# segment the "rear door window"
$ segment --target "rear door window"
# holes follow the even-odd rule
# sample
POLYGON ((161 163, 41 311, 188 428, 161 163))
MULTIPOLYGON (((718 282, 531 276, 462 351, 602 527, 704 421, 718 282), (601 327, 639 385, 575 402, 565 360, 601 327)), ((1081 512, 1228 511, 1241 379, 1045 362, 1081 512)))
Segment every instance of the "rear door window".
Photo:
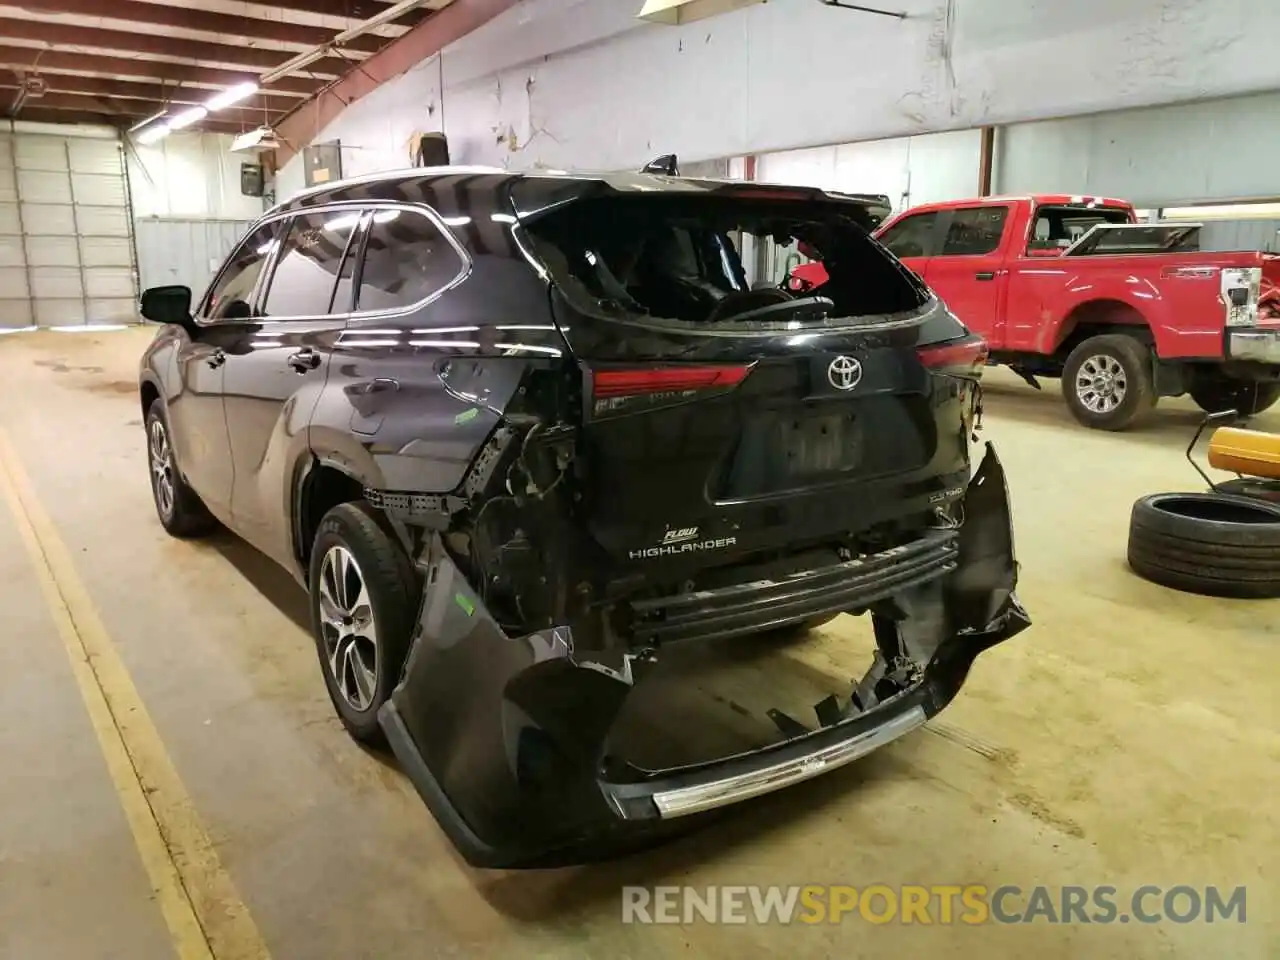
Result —
POLYGON ((941 252, 942 256, 971 256, 992 254, 999 248, 1008 214, 1008 207, 1001 205, 961 209, 953 211, 941 252))
POLYGON ((890 227, 879 238, 879 242, 899 258, 916 258, 930 256, 934 253, 934 235, 938 217, 937 212, 923 212, 906 216, 890 227))
POLYGON ((334 295, 350 243, 360 223, 361 211, 318 211, 299 215, 293 218, 283 241, 264 303, 263 314, 266 319, 324 317, 332 312, 345 313, 349 308, 349 291, 346 303, 334 307, 334 295))
POLYGON ((461 277, 467 265, 462 255, 440 226, 424 211, 407 208, 374 210, 369 224, 355 308, 361 312, 396 310, 410 307, 443 290, 461 277))

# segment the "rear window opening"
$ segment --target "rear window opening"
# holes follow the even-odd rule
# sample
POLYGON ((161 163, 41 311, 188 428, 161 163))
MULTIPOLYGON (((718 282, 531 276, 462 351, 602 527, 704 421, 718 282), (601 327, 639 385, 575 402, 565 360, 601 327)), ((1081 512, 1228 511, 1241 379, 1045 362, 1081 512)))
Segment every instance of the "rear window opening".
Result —
POLYGON ((892 315, 917 310, 928 302, 929 293, 869 236, 872 219, 859 206, 837 201, 756 199, 742 197, 615 196, 584 199, 535 220, 529 228, 534 250, 565 295, 582 311, 598 313, 600 308, 702 328, 758 326, 796 329, 828 320, 892 315), (825 283, 804 295, 783 290, 789 272, 802 259, 821 259, 829 277, 825 283))

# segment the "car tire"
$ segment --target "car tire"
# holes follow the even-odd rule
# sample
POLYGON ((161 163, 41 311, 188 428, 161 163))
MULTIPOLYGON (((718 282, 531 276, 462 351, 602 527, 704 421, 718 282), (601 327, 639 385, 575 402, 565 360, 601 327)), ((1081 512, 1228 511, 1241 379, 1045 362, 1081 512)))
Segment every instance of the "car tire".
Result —
POLYGON ((1216 485, 1214 492, 1227 495, 1250 497, 1272 503, 1280 504, 1280 481, 1242 477, 1220 483, 1216 485))
POLYGON ((418 581, 412 562, 370 505, 359 502, 338 505, 324 515, 311 550, 309 572, 312 630, 323 676, 332 703, 348 733, 358 742, 381 745, 384 741, 377 714, 399 681, 415 623, 419 593, 418 581))
POLYGON ((1131 336, 1124 334, 1106 334, 1089 338, 1072 350, 1065 363, 1062 376, 1062 390, 1069 409, 1077 421, 1088 427, 1111 431, 1125 430, 1135 425, 1155 407, 1157 399, 1154 383, 1150 348, 1131 336))
POLYGON ((1217 413, 1234 409, 1242 416, 1251 416, 1266 410, 1280 400, 1280 384, 1243 381, 1224 376, 1201 377, 1192 384, 1188 391, 1194 402, 1207 413, 1217 413))
POLYGON ((1250 598, 1280 597, 1280 506, 1262 500, 1215 493, 1166 493, 1142 497, 1132 507, 1127 556, 1130 568, 1146 580, 1181 591, 1219 597, 1250 598))
POLYGON ((147 443, 147 454, 153 500, 159 520, 166 531, 172 536, 187 539, 207 534, 217 527, 217 523, 194 490, 190 488, 182 477, 174 456, 171 431, 164 406, 160 400, 155 400, 150 406, 145 420, 147 443))

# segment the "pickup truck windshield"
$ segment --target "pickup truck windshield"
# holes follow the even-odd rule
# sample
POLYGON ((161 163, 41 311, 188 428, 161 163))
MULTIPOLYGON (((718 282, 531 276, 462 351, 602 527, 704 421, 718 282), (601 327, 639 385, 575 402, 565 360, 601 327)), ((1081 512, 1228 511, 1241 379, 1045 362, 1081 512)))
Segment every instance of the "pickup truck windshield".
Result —
POLYGON ((801 247, 823 262, 829 276, 820 293, 830 303, 828 317, 841 318, 901 313, 924 306, 929 293, 868 237, 865 212, 851 203, 766 198, 650 195, 596 197, 566 204, 563 209, 538 218, 529 227, 534 252, 551 273, 564 294, 586 309, 606 300, 632 313, 697 325, 719 325, 736 322, 801 324, 820 323, 824 316, 809 303, 760 313, 760 308, 794 299, 783 287, 787 271, 777 258, 750 255, 771 247, 801 247))

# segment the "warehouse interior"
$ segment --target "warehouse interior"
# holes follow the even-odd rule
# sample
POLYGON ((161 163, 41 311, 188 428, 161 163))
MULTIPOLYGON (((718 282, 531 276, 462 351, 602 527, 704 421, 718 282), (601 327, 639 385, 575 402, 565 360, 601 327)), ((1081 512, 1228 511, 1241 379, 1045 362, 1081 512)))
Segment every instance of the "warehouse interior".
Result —
MULTIPOLYGON (((0 958, 725 957, 739 954, 1095 958, 1279 956, 1280 659, 1280 236, 1280 182, 1275 165, 1280 63, 1260 46, 1280 8, 1258 0, 463 0, 0 0, 0 548, 5 633, 0 678, 0 958), (486 764, 478 733, 423 780, 379 712, 392 744, 359 742, 326 663, 320 546, 330 516, 307 501, 366 510, 414 583, 399 662, 365 699, 397 705, 443 618, 430 597, 443 563, 390 507, 393 494, 461 505, 472 486, 418 486, 408 467, 442 422, 488 443, 524 429, 517 466, 541 431, 498 402, 505 382, 450 386, 450 356, 509 360, 521 348, 587 379, 576 452, 608 435, 631 438, 596 474, 612 478, 599 501, 622 517, 689 471, 645 432, 608 434, 601 370, 664 356, 653 328, 601 361, 567 330, 488 353, 482 326, 527 332, 573 297, 545 250, 557 206, 676 201, 687 221, 699 190, 747 202, 857 205, 859 231, 977 351, 971 383, 910 357, 929 385, 911 424, 956 410, 966 477, 929 504, 962 545, 980 510, 948 507, 995 449, 1009 499, 1008 589, 999 613, 951 638, 1005 629, 912 731, 846 764, 808 756, 775 783, 660 837, 557 863, 478 862, 432 800, 486 764), (248 252, 280 276, 288 246, 271 225, 348 212, 332 269, 357 270, 348 310, 326 288, 319 318, 262 301, 259 315, 215 314, 221 284, 248 252), (361 308, 379 227, 393 249, 416 203, 445 253, 463 265, 411 308, 361 308), (209 535, 171 535, 198 456, 227 476, 285 477, 260 496, 271 513, 244 530, 209 503, 209 535), (404 432, 376 441, 386 386, 406 400, 404 432), (1142 529, 1153 496, 1169 492, 1200 506, 1142 529), (256 356, 200 331, 219 317, 258 338, 256 356), (198 402, 218 412, 213 432, 169 434, 198 402), (512 213, 477 214, 489 183, 510 191, 512 213), (966 211, 994 211, 959 248, 952 237, 966 211), (444 418, 410 404, 444 396, 469 406, 444 418), (237 445, 237 416, 269 440, 247 455, 237 445), (1047 213, 1084 222, 1067 235, 1037 234, 1047 213), (759 903, 789 893, 802 906, 787 920, 759 903), (547 184, 588 184, 594 199, 572 201, 547 184), (368 448, 387 473, 375 480, 354 466, 368 448), (898 243, 913 215, 935 239, 898 243), (322 431, 343 433, 331 456, 318 451, 322 431), (267 546, 278 532, 295 548, 285 560, 267 546), (303 460, 333 472, 307 487, 303 460), (418 338, 392 350, 398 323, 418 338), (748 905, 731 917, 726 890, 748 905)), ((857 693, 866 663, 886 655, 880 620, 913 618, 913 602, 876 596, 791 637, 769 631, 662 651, 689 668, 670 697, 635 681, 654 646, 592 670, 636 687, 637 755, 657 744, 711 745, 737 722, 767 725, 786 749, 876 709, 857 693), (807 698, 817 677, 853 703, 836 723, 807 698), (711 721, 680 712, 697 696, 711 721)), ((841 259, 770 220, 753 234, 746 219, 724 228, 747 296, 765 284, 838 310, 841 259), (795 277, 820 266, 817 291, 795 277)), ((658 364, 735 375, 731 381, 671 381, 688 411, 748 391, 782 347, 736 356, 723 340, 658 364)), ((523 783, 509 729, 535 712, 497 681, 491 718, 467 693, 434 708, 419 760, 458 730, 505 736, 514 783, 523 783)), ((875 382, 874 358, 902 344, 884 334, 814 355, 836 394, 875 382)), ((462 689, 527 641, 540 664, 562 640, 504 627, 503 641, 438 689, 462 689)), ((701 515, 672 516, 656 551, 685 540, 734 545, 701 515)), ((583 722, 590 688, 566 684, 551 702, 568 727, 583 722)), ((486 457, 450 438, 439 458, 457 478, 486 457)), ((630 818, 596 756, 592 798, 630 818)), ((710 407, 671 447, 691 452, 719 421, 710 407)), ((840 333, 825 312, 815 333, 786 326, 789 349, 840 333)), ((457 603, 471 619, 499 568, 481 565, 480 586, 457 603)), ((883 447, 912 444, 895 419, 883 447)), ((681 594, 715 593, 690 573, 681 594)), ((605 226, 625 246, 631 218, 605 226)))

